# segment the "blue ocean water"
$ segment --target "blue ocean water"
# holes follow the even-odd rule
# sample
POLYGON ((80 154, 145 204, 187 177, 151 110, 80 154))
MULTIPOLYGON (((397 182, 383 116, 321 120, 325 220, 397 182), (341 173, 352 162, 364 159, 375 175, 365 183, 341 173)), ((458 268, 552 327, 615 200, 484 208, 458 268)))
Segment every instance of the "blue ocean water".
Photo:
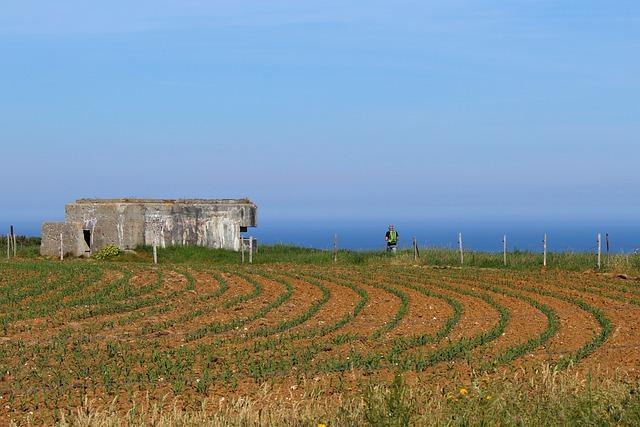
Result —
MULTIPOLYGON (((414 236, 420 246, 451 248, 458 248, 458 233, 462 233, 464 247, 469 250, 488 251, 502 251, 503 237, 506 233, 509 250, 517 249, 522 250, 541 251, 544 234, 548 236, 549 251, 595 251, 597 247, 597 233, 601 233, 603 251, 606 251, 606 236, 608 232, 610 249, 612 253, 631 252, 640 248, 640 225, 614 223, 601 225, 587 223, 579 224, 568 223, 553 225, 523 223, 483 223, 449 224, 445 222, 424 223, 398 222, 395 226, 400 236, 400 246, 410 247, 414 236)), ((332 223, 261 223, 259 227, 248 231, 264 243, 287 243, 322 249, 332 249, 334 235, 337 235, 338 247, 343 248, 361 250, 370 250, 383 249, 386 245, 384 237, 388 224, 382 223, 346 223, 337 221, 332 223)))
MULTIPOLYGON (((520 250, 541 251, 543 236, 547 232, 550 251, 596 251, 596 234, 601 232, 603 251, 606 250, 605 234, 608 233, 611 253, 630 252, 640 248, 640 224, 612 221, 599 223, 593 222, 556 222, 551 221, 489 222, 444 221, 422 222, 401 221, 394 224, 400 235, 400 247, 410 247, 414 236, 420 246, 451 248, 457 248, 459 232, 463 233, 464 247, 469 250, 490 251, 502 251, 502 236, 506 233, 509 250, 520 250)), ((376 250, 385 248, 384 237, 388 224, 383 222, 327 221, 276 221, 262 220, 257 228, 250 228, 247 234, 255 237, 263 244, 283 243, 322 249, 332 249, 334 234, 337 234, 339 248, 360 250, 376 250)), ((33 236, 40 236, 40 223, 32 221, 14 223, 17 233, 33 236)), ((0 234, 5 234, 9 224, 0 223, 0 234)))

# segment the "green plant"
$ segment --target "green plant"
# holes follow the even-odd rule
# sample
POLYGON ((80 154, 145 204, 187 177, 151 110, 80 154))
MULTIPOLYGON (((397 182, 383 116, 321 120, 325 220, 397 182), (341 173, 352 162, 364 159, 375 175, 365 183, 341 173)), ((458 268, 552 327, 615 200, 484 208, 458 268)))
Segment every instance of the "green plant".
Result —
POLYGON ((110 259, 116 257, 122 253, 121 249, 115 245, 109 244, 104 247, 94 254, 93 256, 95 259, 102 260, 110 259))
POLYGON ((401 375, 397 372, 392 382, 388 387, 372 386, 365 390, 364 397, 365 407, 364 416, 367 422, 373 426, 408 426, 415 411, 415 403, 410 395, 409 389, 404 383, 401 375))

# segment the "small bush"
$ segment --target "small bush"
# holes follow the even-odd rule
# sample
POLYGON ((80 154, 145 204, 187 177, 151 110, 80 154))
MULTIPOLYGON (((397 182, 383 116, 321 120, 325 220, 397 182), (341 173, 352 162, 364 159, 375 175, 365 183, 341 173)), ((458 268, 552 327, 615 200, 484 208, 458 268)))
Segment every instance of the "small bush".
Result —
POLYGON ((107 245, 101 249, 96 253, 92 256, 96 259, 101 260, 109 259, 117 256, 121 254, 122 252, 117 246, 110 244, 111 245, 107 245))

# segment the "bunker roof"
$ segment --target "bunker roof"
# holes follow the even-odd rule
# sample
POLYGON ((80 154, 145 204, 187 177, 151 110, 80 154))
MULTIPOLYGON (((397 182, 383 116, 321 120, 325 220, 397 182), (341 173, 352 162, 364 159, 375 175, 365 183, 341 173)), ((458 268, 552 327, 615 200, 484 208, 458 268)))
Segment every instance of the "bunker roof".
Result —
POLYGON ((75 203, 78 204, 115 204, 119 203, 142 204, 203 204, 226 205, 249 204, 255 206, 253 202, 247 198, 239 199, 156 199, 134 198, 97 199, 84 198, 82 199, 77 199, 75 203))

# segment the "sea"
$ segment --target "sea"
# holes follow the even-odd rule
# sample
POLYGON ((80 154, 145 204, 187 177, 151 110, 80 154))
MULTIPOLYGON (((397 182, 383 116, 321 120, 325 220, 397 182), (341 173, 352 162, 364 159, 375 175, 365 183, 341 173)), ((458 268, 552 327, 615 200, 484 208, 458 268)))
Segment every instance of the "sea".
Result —
MULTIPOLYGON (((420 247, 458 248, 458 239, 461 232, 465 250, 500 252, 503 247, 503 239, 506 234, 508 250, 542 251, 544 235, 547 234, 549 252, 595 252, 597 248, 597 234, 600 232, 603 252, 609 248, 610 253, 625 253, 640 252, 640 222, 622 221, 532 221, 467 221, 461 220, 449 221, 441 219, 429 221, 399 221, 394 223, 400 238, 399 247, 411 247, 414 236, 420 247)), ((385 249, 384 236, 389 224, 381 221, 330 220, 326 221, 272 220, 261 220, 256 228, 250 228, 244 236, 253 236, 262 244, 285 244, 322 249, 331 249, 336 238, 338 248, 344 249, 372 251, 385 249)), ((15 222, 16 233, 20 235, 40 236, 40 222, 15 222)), ((3 229, 8 228, 8 224, 0 224, 3 229)))
MULTIPOLYGON (((547 235, 548 249, 552 252, 595 252, 597 248, 597 236, 600 232, 603 252, 607 250, 607 239, 610 252, 615 253, 640 251, 640 224, 615 223, 602 225, 586 223, 545 224, 519 223, 471 222, 464 224, 451 224, 444 221, 432 222, 398 222, 393 224, 400 237, 399 247, 411 247, 414 237, 420 247, 458 248, 460 233, 465 250, 499 252, 503 251, 503 240, 506 236, 508 250, 535 251, 542 251, 544 236, 547 235)), ((389 225, 385 223, 346 223, 342 222, 322 223, 291 223, 262 224, 248 233, 256 237, 259 241, 270 244, 279 243, 324 249, 331 249, 335 237, 339 248, 358 250, 383 250, 386 245, 384 237, 389 225)))

